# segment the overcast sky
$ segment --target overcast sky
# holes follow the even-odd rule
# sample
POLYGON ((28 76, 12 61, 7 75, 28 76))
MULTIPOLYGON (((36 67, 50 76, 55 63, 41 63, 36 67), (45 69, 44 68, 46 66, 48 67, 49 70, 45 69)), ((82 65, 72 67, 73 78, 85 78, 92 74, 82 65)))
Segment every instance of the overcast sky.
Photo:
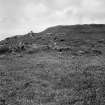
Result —
POLYGON ((28 32, 31 30, 35 31, 33 32, 37 32, 41 31, 47 27, 57 25, 75 24, 98 23, 105 23, 105 0, 0 0, 0 39, 4 38, 5 37, 17 34, 23 34, 28 32))

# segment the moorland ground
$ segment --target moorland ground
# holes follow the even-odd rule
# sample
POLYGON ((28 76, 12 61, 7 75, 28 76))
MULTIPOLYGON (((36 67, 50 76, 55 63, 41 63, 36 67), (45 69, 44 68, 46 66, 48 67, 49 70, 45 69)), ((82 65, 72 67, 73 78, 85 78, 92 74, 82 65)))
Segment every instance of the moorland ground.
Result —
MULTIPOLYGON (((36 48, 36 45, 30 44, 27 48, 27 44, 23 49, 23 45, 21 46, 14 45, 15 41, 12 43, 12 47, 8 47, 13 49, 12 50, 8 52, 5 53, 3 52, 8 51, 7 47, 1 47, 0 52, 1 52, 0 57, 0 105, 105 105, 105 52, 104 54, 105 48, 105 40, 103 40, 101 36, 101 38, 97 40, 90 39, 88 40, 84 39, 80 40, 75 39, 68 40, 66 36, 62 38, 66 38, 66 42, 65 39, 57 39, 58 35, 55 39, 56 44, 58 45, 53 45, 51 44, 55 41, 53 40, 52 42, 47 39, 44 39, 40 37, 38 41, 34 41, 39 44, 41 42, 45 44, 47 43, 47 48, 41 49, 43 48, 42 44, 40 48, 36 48), (48 43, 50 43, 49 47, 48 43), (66 47, 63 46, 66 45, 66 47), (18 48, 15 47, 17 46, 18 48)), ((10 45, 10 41, 6 44, 6 45, 10 45)), ((100 34, 104 35, 104 32, 100 34)), ((66 26, 66 30, 68 30, 67 28, 66 26)), ((30 40, 32 39, 27 38, 30 40)), ((46 36, 43 37, 46 38, 46 36)))

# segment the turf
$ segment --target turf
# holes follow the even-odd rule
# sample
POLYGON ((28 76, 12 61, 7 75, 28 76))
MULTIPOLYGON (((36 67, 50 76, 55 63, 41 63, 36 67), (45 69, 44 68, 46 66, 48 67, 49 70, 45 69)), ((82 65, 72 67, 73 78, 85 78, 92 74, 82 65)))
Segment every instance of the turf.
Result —
POLYGON ((42 51, 42 52, 35 54, 24 54, 24 55, 20 57, 16 55, 5 55, 0 58, 0 104, 3 105, 104 105, 104 100, 105 96, 104 92, 105 84, 105 67, 104 62, 105 58, 102 56, 93 56, 89 57, 85 56, 71 57, 66 58, 66 55, 56 52, 46 52, 42 51))
POLYGON ((0 105, 105 105, 105 38, 104 33, 105 25, 78 25, 76 26, 59 26, 50 28, 40 33, 31 33, 33 36, 29 34, 22 36, 17 36, 10 38, 8 38, 0 42, 1 47, 0 48, 0 105), (36 48, 37 43, 39 47, 36 48), (54 45, 55 43, 56 41, 56 45, 54 45))

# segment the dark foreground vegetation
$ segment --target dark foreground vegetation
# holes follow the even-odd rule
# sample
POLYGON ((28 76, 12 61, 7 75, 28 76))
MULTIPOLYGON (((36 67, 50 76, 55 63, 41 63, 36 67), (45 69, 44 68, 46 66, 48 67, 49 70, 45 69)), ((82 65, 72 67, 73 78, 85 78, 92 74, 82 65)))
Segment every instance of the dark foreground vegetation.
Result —
POLYGON ((59 26, 50 28, 40 33, 35 33, 31 32, 26 35, 22 36, 17 36, 10 38, 8 38, 0 42, 0 105, 105 105, 105 25, 96 25, 87 25, 65 26, 59 26))

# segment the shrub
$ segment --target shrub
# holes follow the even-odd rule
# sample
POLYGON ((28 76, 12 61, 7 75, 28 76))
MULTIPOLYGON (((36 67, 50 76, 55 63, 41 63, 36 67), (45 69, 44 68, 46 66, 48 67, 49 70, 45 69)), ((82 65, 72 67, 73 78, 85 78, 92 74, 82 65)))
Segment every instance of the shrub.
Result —
POLYGON ((6 53, 9 52, 9 47, 5 46, 0 46, 0 54, 6 53))

